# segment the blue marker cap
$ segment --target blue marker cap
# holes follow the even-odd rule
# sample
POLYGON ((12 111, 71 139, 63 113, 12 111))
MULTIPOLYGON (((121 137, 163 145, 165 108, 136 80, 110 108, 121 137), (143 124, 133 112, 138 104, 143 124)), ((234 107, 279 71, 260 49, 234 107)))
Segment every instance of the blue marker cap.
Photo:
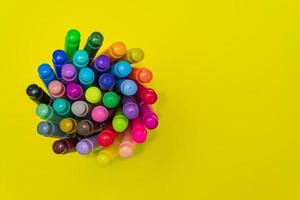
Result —
POLYGON ((137 91, 137 86, 135 82, 129 79, 119 79, 121 80, 117 80, 116 85, 116 90, 126 96, 130 96, 134 95, 137 91))
POLYGON ((73 56, 73 63, 77 69, 77 70, 81 70, 80 69, 87 66, 89 61, 89 57, 87 52, 83 50, 78 50, 78 52, 77 50, 73 56))
POLYGON ((95 74, 94 74, 93 70, 87 67, 83 68, 82 68, 79 73, 79 80, 81 84, 82 82, 83 86, 91 86, 89 85, 93 84, 95 78, 95 74))
POLYGON ((38 73, 40 77, 46 86, 48 87, 49 83, 52 81, 57 79, 54 72, 50 66, 49 64, 41 64, 38 68, 38 73))
POLYGON ((114 76, 110 73, 104 73, 99 77, 98 82, 98 83, 101 89, 105 90, 109 90, 113 88, 115 84, 115 80, 114 76))
POLYGON ((110 70, 112 74, 118 78, 122 78, 126 77, 131 73, 132 69, 131 65, 128 62, 124 61, 120 61, 112 65, 111 70, 110 70))
POLYGON ((93 66, 92 66, 95 71, 100 72, 104 72, 108 70, 110 66, 110 60, 108 56, 104 55, 101 55, 97 57, 93 64, 93 66))
POLYGON ((62 50, 58 49, 60 50, 55 50, 52 55, 52 61, 55 67, 55 70, 58 77, 61 78, 61 70, 64 64, 66 64, 68 59, 66 53, 62 50))

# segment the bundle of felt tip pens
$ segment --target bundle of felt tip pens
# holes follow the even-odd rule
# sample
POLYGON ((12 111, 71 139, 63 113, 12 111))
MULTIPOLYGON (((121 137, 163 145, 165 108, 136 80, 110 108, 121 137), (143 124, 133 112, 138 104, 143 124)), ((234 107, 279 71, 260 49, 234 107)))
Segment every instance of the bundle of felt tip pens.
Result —
POLYGON ((101 53, 97 54, 103 42, 103 34, 94 31, 88 38, 83 50, 79 49, 81 36, 77 30, 73 29, 66 33, 64 50, 55 50, 52 55, 52 60, 55 71, 47 64, 41 64, 38 68, 38 75, 46 87, 49 93, 36 84, 32 84, 27 87, 26 92, 30 99, 37 103, 36 113, 42 120, 37 126, 37 131, 41 136, 56 138, 52 146, 53 152, 57 154, 65 154, 77 151, 82 156, 96 151, 96 159, 100 166, 108 166, 112 160, 118 156, 125 159, 131 157, 137 145, 145 142, 147 138, 147 130, 155 129, 158 125, 158 117, 150 106, 157 101, 157 95, 155 91, 145 85, 152 80, 152 73, 149 69, 139 66, 144 57, 143 49, 137 48, 127 49, 123 42, 115 42, 101 53))

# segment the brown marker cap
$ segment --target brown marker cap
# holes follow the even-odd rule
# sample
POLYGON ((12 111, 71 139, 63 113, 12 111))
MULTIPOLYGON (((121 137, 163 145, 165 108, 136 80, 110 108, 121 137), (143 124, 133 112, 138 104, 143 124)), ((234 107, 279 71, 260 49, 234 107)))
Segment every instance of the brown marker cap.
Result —
POLYGON ((84 136, 88 136, 92 134, 93 134, 93 123, 89 120, 82 120, 78 122, 77 126, 77 130, 78 134, 84 136))

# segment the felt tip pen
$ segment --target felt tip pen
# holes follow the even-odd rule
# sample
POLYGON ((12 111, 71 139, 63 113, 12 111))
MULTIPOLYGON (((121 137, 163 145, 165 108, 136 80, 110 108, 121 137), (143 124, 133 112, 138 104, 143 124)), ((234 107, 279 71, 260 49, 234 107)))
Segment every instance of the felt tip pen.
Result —
POLYGON ((87 119, 86 119, 79 121, 77 125, 77 131, 79 135, 84 136, 88 136, 92 135, 96 133, 98 133, 104 129, 106 124, 104 122, 100 123, 97 123, 87 119))
POLYGON ((59 154, 65 154, 73 152, 77 151, 76 150, 76 146, 80 139, 79 137, 75 137, 75 138, 62 139, 58 140, 53 143, 52 148, 54 152, 54 153, 59 154))
POLYGON ((76 101, 72 103, 71 108, 72 113, 77 117, 81 118, 86 117, 89 115, 92 109, 92 105, 84 101, 76 101))
POLYGON ((126 54, 122 57, 122 60, 125 60, 132 64, 135 63, 141 62, 144 58, 144 51, 142 49, 138 48, 132 48, 128 50, 127 50, 126 54))
POLYGON ((108 108, 108 109, 112 109, 118 106, 120 101, 120 96, 114 92, 112 91, 108 92, 106 92, 103 96, 102 102, 104 106, 108 108))
POLYGON ((65 64, 62 68, 62 79, 64 82, 65 83, 77 82, 77 71, 73 64, 65 64))
POLYGON ((104 55, 99 55, 101 56, 98 56, 95 60, 92 65, 92 68, 97 74, 102 73, 108 70, 110 67, 111 62, 108 56, 104 55))
POLYGON ((131 136, 133 140, 137 143, 142 143, 146 140, 147 136, 147 130, 144 125, 140 118, 138 117, 131 121, 130 130, 131 136))
POLYGON ((56 124, 60 123, 59 122, 62 118, 62 117, 55 113, 52 107, 48 105, 44 104, 43 105, 42 103, 38 105, 36 109, 36 113, 41 119, 52 122, 56 124))
POLYGON ((78 78, 80 83, 83 88, 87 88, 91 86, 94 83, 95 77, 94 71, 91 68, 85 67, 80 70, 78 78))
POLYGON ((125 131, 128 126, 128 120, 125 116, 120 108, 116 111, 116 112, 113 118, 112 123, 113 129, 117 132, 121 132, 125 131))
POLYGON ((60 138, 58 139, 65 138, 69 138, 74 137, 74 135, 68 134, 65 133, 61 131, 58 125, 54 124, 51 122, 49 122, 43 121, 39 123, 37 127, 37 132, 41 135, 45 137, 60 138))
POLYGON ((58 79, 61 79, 61 71, 64 64, 67 64, 68 60, 68 58, 66 54, 63 50, 57 49, 59 50, 55 50, 52 55, 52 60, 53 64, 55 67, 55 69, 58 79))
POLYGON ((131 66, 128 62, 124 61, 118 61, 118 62, 113 64, 110 69, 109 72, 113 74, 114 75, 116 79, 123 78, 127 77, 131 72, 132 71, 132 67, 131 66))
POLYGON ((158 117, 155 113, 151 107, 143 102, 141 102, 140 105, 140 114, 142 122, 143 122, 147 129, 155 129, 158 125, 158 117))
POLYGON ((157 101, 158 97, 157 93, 155 92, 156 91, 150 88, 147 88, 144 86, 140 84, 137 84, 138 87, 137 96, 139 99, 147 104, 153 104, 157 101))
POLYGON ((143 83, 148 83, 152 80, 153 76, 151 71, 148 69, 143 67, 135 68, 137 67, 132 67, 132 71, 129 77, 131 79, 138 82, 138 83, 145 84, 143 83))
POLYGON ((47 88, 49 84, 49 83, 54 80, 57 80, 57 78, 53 70, 50 66, 49 64, 41 64, 38 68, 38 72, 39 76, 47 88))
POLYGON ((122 58, 122 56, 126 54, 126 45, 122 42, 115 42, 117 43, 113 43, 104 53, 106 55, 110 58, 111 62, 113 62, 121 58, 122 58))
POLYGON ((94 135, 87 138, 83 139, 77 143, 76 148, 77 152, 82 155, 85 155, 91 153, 93 151, 100 150, 98 149, 104 148, 98 144, 98 136, 99 134, 95 135, 94 135))
POLYGON ((44 104, 51 105, 53 101, 52 99, 42 88, 35 84, 30 84, 26 89, 26 93, 31 100, 38 104, 42 103, 44 104))
POLYGON ((64 133, 69 134, 75 134, 77 130, 77 121, 75 119, 71 118, 63 118, 59 123, 59 127, 64 133))
POLYGON ((110 73, 104 73, 102 74, 101 74, 98 80, 99 87, 103 90, 109 90, 113 89, 114 86, 116 81, 114 76, 110 73))
POLYGON ((83 68, 88 66, 89 61, 89 57, 87 52, 83 50, 77 50, 73 56, 73 63, 77 70, 78 71, 83 68))
POLYGON ((98 51, 102 45, 104 39, 102 34, 99 32, 93 32, 89 37, 85 45, 84 50, 88 53, 90 62, 93 60, 98 51))
POLYGON ((83 99, 83 90, 81 86, 79 84, 75 83, 69 83, 66 88, 66 94, 68 98, 72 101, 80 100, 83 99))
POLYGON ((89 87, 85 92, 85 97, 88 102, 94 104, 99 104, 101 100, 102 94, 99 88, 92 86, 93 87, 89 87))
POLYGON ((111 124, 110 124, 103 130, 102 130, 98 136, 98 141, 99 145, 104 146, 102 147, 106 147, 112 144, 114 141, 118 133, 114 130, 111 124))
POLYGON ((48 85, 48 89, 50 94, 53 98, 64 98, 66 97, 65 92, 65 86, 59 81, 55 80, 49 83, 51 84, 48 85))
POLYGON ((119 156, 124 159, 127 159, 131 157, 132 156, 136 146, 136 142, 133 140, 131 135, 129 131, 126 131, 124 134, 124 136, 119 146, 119 156))
POLYGON ((72 116, 71 110, 71 106, 70 102, 65 99, 61 98, 57 98, 59 99, 55 99, 53 103, 53 108, 56 113, 64 117, 71 116, 72 116))
POLYGON ((135 82, 129 79, 120 79, 116 81, 116 83, 115 87, 116 91, 121 93, 126 96, 131 96, 135 94, 136 94, 137 90, 137 86, 135 82))
POLYGON ((101 106, 97 106, 92 109, 91 115, 92 119, 96 122, 103 122, 107 120, 113 113, 113 110, 107 110, 107 108, 104 108, 106 107, 99 105, 101 106))
POLYGON ((135 119, 139 114, 139 107, 134 96, 123 96, 121 104, 122 104, 122 110, 127 119, 135 119))
POLYGON ((72 29, 68 31, 65 38, 65 45, 64 49, 67 55, 69 63, 71 60, 72 62, 72 58, 75 52, 79 49, 80 41, 80 32, 74 29, 72 29))
POLYGON ((118 156, 119 150, 119 146, 123 136, 123 134, 118 134, 113 144, 112 144, 106 148, 102 149, 98 154, 96 158, 98 165, 102 167, 106 167, 111 164, 112 161, 118 156))

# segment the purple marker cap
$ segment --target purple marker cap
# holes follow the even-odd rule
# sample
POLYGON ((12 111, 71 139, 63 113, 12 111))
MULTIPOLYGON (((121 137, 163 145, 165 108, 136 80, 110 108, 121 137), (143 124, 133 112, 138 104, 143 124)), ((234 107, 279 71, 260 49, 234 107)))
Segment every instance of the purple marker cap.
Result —
POLYGON ((154 114, 148 114, 150 115, 146 115, 143 119, 144 125, 145 123, 146 128, 151 129, 155 129, 158 125, 158 119, 156 115, 154 114))
POLYGON ((76 148, 77 152, 82 155, 88 154, 93 151, 98 149, 102 147, 98 144, 98 138, 99 134, 92 136, 82 140, 81 141, 77 143, 76 148))
POLYGON ((79 84, 75 83, 69 83, 66 88, 66 92, 67 96, 69 99, 74 101, 82 99, 83 95, 83 90, 79 84))
POLYGON ((77 77, 77 72, 75 67, 73 66, 75 65, 69 64, 65 64, 62 68, 62 79, 66 82, 68 83, 76 81, 77 77))
POLYGON ((129 119, 135 119, 139 114, 139 107, 137 103, 136 102, 135 98, 132 96, 123 96, 122 103, 122 110, 125 116, 129 119))
POLYGON ((98 72, 104 72, 108 70, 110 66, 110 60, 108 56, 104 55, 99 55, 101 56, 97 57, 93 64, 93 69, 97 71, 98 72))

